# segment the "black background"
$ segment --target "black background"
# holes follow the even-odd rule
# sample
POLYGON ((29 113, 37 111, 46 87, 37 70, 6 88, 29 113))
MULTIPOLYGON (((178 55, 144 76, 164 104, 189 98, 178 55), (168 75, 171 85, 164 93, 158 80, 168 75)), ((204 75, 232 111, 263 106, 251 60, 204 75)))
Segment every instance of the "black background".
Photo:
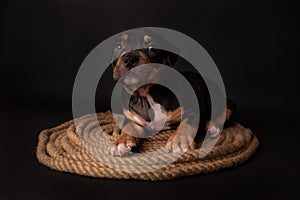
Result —
MULTIPOLYGON (((99 199, 110 198, 141 199, 236 198, 250 199, 259 198, 282 198, 287 199, 299 196, 299 153, 298 140, 300 139, 298 127, 300 106, 299 102, 298 67, 296 37, 298 33, 296 29, 296 5, 291 1, 266 0, 262 1, 213 0, 191 1, 120 1, 38 0, 16 1, 12 0, 1 4, 0 87, 1 91, 0 108, 1 137, 0 144, 1 166, 0 199, 86 199, 95 198, 99 199), (206 49, 217 65, 222 75, 227 93, 238 105, 237 120, 254 130, 261 142, 258 152, 247 163, 235 168, 209 174, 156 183, 150 182, 99 179, 84 177, 53 171, 39 164, 35 157, 38 134, 42 129, 52 127, 72 118, 71 105, 72 87, 78 70, 83 60, 94 47, 110 36, 125 30, 145 26, 165 27, 179 31, 192 37, 206 49)), ((104 111, 108 108, 109 102, 103 99, 103 103, 97 111, 104 111)))

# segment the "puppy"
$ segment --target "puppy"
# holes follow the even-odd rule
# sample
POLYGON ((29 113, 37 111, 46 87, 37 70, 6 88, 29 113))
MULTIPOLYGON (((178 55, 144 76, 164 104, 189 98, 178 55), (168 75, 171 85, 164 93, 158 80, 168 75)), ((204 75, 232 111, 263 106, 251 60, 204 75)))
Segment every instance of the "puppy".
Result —
POLYGON ((144 64, 155 63, 163 64, 172 67, 178 56, 176 54, 156 48, 157 42, 165 42, 160 36, 151 32, 143 31, 136 32, 129 32, 121 35, 113 50, 113 54, 114 58, 112 64, 113 72, 112 76, 115 81, 121 81, 125 92, 130 98, 128 109, 124 106, 122 110, 127 119, 121 131, 120 137, 109 147, 108 152, 114 156, 123 156, 129 153, 133 148, 137 146, 140 138, 146 137, 145 129, 141 128, 147 126, 155 130, 167 129, 172 128, 176 129, 169 138, 166 144, 166 149, 170 152, 179 153, 188 151, 196 148, 195 140, 200 133, 209 133, 211 137, 215 137, 220 134, 220 130, 219 126, 231 120, 235 110, 234 104, 229 100, 227 100, 227 109, 212 111, 210 97, 208 89, 201 75, 194 72, 180 72, 188 80, 195 92, 199 104, 201 120, 194 117, 195 113, 193 108, 182 108, 173 92, 161 85, 152 83, 144 85, 135 90, 132 89, 132 85, 134 85, 140 81, 139 79, 146 79, 152 81, 160 77, 163 73, 158 67, 148 68, 147 76, 143 77, 143 73, 138 71, 132 72, 123 77, 129 70, 133 71, 136 67, 144 64), (214 118, 210 119, 211 113, 214 113, 214 118), (136 49, 137 45, 140 48, 136 49))

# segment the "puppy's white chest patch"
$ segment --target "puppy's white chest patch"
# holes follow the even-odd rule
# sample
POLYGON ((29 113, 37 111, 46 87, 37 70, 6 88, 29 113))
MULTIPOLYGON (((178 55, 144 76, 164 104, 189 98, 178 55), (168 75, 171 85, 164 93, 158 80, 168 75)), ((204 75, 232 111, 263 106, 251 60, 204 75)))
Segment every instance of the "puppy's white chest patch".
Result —
POLYGON ((159 131, 165 128, 165 123, 168 119, 168 117, 165 110, 161 105, 157 103, 152 103, 154 104, 151 104, 150 112, 150 116, 151 122, 148 123, 148 127, 149 127, 155 131, 159 131))

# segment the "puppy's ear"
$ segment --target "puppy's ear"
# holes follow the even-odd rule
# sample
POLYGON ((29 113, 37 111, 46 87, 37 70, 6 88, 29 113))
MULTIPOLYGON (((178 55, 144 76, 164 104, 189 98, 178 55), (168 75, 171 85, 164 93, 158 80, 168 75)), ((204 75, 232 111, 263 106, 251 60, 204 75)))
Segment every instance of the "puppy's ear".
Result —
POLYGON ((110 64, 110 66, 113 70, 114 69, 117 63, 117 59, 113 60, 110 64))
POLYGON ((176 54, 171 52, 167 52, 166 54, 166 58, 167 64, 168 65, 171 67, 173 67, 177 60, 179 56, 176 54))
POLYGON ((170 50, 172 50, 172 52, 166 51, 166 55, 167 63, 170 67, 173 67, 177 60, 178 60, 180 52, 179 48, 174 44, 173 44, 170 42, 168 42, 167 45, 170 50))

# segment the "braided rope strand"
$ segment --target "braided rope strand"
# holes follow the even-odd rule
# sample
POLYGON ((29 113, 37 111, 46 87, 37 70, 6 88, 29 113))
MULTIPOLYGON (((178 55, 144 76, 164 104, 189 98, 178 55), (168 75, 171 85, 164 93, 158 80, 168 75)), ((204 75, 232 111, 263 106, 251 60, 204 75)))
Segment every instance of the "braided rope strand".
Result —
POLYGON ((240 124, 224 129, 214 148, 203 158, 199 158, 200 151, 199 147, 193 150, 176 157, 176 161, 168 165, 164 164, 173 159, 175 155, 161 151, 170 136, 174 130, 165 130, 140 142, 139 149, 140 153, 134 155, 129 158, 108 156, 100 160, 92 155, 108 153, 104 151, 110 143, 118 138, 119 131, 110 112, 98 113, 96 122, 92 120, 92 115, 87 115, 77 119, 79 126, 75 128, 73 119, 54 128, 44 130, 39 134, 39 138, 36 155, 39 162, 53 169, 88 176, 105 178, 149 180, 153 181, 173 179, 177 177, 207 173, 235 166, 244 162, 253 155, 259 145, 259 141, 250 129, 245 128, 240 124), (145 153, 159 151, 159 157, 154 157, 145 153), (157 169, 153 171, 139 171, 148 167, 157 169), (100 123, 103 133, 97 129, 97 123, 100 123), (99 150, 99 146, 104 147, 99 150), (95 154, 90 152, 97 152, 95 154))

